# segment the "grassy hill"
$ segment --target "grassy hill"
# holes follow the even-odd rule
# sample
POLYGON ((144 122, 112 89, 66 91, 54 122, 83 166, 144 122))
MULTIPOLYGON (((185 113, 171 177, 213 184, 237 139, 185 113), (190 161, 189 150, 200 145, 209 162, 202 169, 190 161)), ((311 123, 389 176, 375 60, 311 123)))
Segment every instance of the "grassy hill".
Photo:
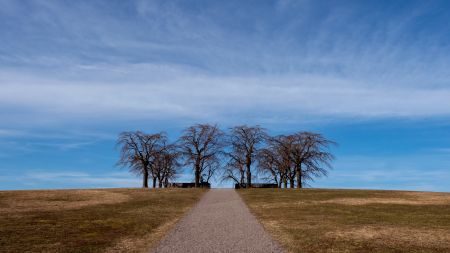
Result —
POLYGON ((0 191, 0 252, 144 252, 155 243, 159 241, 164 234, 200 197, 204 191, 192 189, 169 189, 155 190, 133 189, 104 189, 100 190, 63 190, 29 191, 0 191))
POLYGON ((348 190, 305 189, 301 190, 291 189, 253 189, 238 191, 252 211, 274 237, 291 252, 450 252, 450 193, 437 193, 394 191, 348 190))
MULTIPOLYGON (((440 193, 396 191, 303 189, 245 189, 238 191, 251 210, 274 237, 291 252, 450 252, 450 193, 440 193)), ((192 189, 172 189, 154 190, 132 189, 103 189, 93 190, 4 191, 0 191, 0 252, 145 252, 155 244, 195 202, 199 200, 204 191, 192 189)))

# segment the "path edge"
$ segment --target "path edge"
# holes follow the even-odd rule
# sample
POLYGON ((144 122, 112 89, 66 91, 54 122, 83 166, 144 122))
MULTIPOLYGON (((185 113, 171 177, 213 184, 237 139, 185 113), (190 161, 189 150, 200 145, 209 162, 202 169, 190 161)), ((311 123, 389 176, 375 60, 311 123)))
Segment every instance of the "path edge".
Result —
MULTIPOLYGON (((276 246, 284 252, 291 252, 287 250, 286 249, 281 242, 272 235, 272 234, 261 221, 257 217, 254 213, 249 207, 248 205, 244 200, 241 195, 240 195, 238 190, 234 189, 234 190, 239 197, 242 202, 243 202, 245 207, 249 212, 261 226, 266 233, 272 240, 276 245, 274 246, 276 246)), ((243 189, 241 190, 245 190, 247 189, 243 189)))
POLYGON ((160 245, 167 237, 170 233, 172 231, 187 217, 188 217, 199 204, 210 189, 206 189, 197 202, 186 210, 184 214, 178 218, 173 221, 172 220, 172 224, 166 228, 158 242, 156 243, 145 251, 146 252, 154 253, 156 250, 160 245))

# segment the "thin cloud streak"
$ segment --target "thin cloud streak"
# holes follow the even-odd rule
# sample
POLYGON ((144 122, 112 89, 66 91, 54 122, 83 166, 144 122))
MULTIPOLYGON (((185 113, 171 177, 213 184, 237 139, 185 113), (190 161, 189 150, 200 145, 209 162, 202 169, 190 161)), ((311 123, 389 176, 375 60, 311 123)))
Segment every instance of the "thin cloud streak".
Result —
POLYGON ((146 118, 150 120, 167 117, 179 117, 197 120, 204 120, 208 118, 224 119, 232 111, 235 117, 242 117, 258 110, 265 111, 265 117, 275 115, 288 118, 293 114, 323 116, 373 118, 394 117, 421 117, 446 116, 450 115, 450 89, 445 88, 435 89, 395 87, 389 89, 375 85, 362 84, 354 80, 350 80, 312 76, 284 77, 261 77, 218 78, 209 76, 192 77, 176 75, 176 79, 159 80, 145 84, 135 83, 123 83, 114 85, 107 83, 63 82, 56 80, 37 79, 19 83, 5 81, 0 96, 3 106, 19 108, 32 116, 47 117, 57 117, 64 121, 74 116, 83 117, 95 117, 99 120, 130 119, 146 118))
POLYGON ((97 175, 74 171, 59 172, 45 171, 39 171, 26 172, 23 176, 16 177, 14 180, 5 177, 2 181, 6 183, 13 183, 20 189, 21 187, 29 189, 40 188, 45 185, 49 188, 74 188, 78 187, 87 188, 95 188, 126 187, 138 187, 140 184, 140 179, 129 174, 121 173, 106 173, 102 175, 97 175))
POLYGON ((333 117, 337 119, 352 117, 371 119, 407 117, 414 118, 449 116, 450 74, 450 48, 441 42, 447 41, 448 34, 436 27, 425 29, 417 26, 417 22, 429 16, 434 6, 421 3, 404 7, 388 18, 383 18, 386 10, 376 8, 361 18, 361 12, 367 12, 367 7, 357 4, 350 6, 321 6, 308 1, 296 2, 279 2, 275 4, 252 6, 244 4, 241 8, 252 11, 246 14, 236 11, 233 5, 213 4, 197 9, 181 3, 168 3, 164 1, 136 1, 125 4, 131 13, 121 13, 125 6, 98 2, 92 3, 84 2, 68 6, 59 2, 36 2, 22 5, 12 1, 0 2, 4 7, 4 17, 14 18, 21 13, 30 12, 27 24, 18 19, 13 30, 5 22, 5 44, 0 49, 0 66, 4 66, 0 72, 0 112, 17 109, 27 117, 34 117, 50 124, 89 118, 93 122, 106 120, 119 121, 133 119, 151 120, 165 118, 223 122, 231 116, 235 119, 256 115, 254 121, 261 121, 272 118, 289 119, 293 117, 324 118, 333 117), (42 42, 32 46, 24 44, 31 37, 42 36, 42 42), (253 10, 266 15, 271 19, 249 18, 253 10), (128 15, 126 19, 117 19, 118 14, 128 15), (324 8, 328 11, 316 13, 317 8, 324 8), (228 11, 233 18, 222 15, 228 11), (244 24, 236 29, 235 23, 244 24), (415 37, 413 30, 420 35, 415 37))
MULTIPOLYGON (((85 185, 101 181, 115 183, 120 181, 109 174, 117 156, 112 147, 119 131, 140 129, 148 132, 165 130, 177 134, 181 128, 197 122, 219 123, 223 128, 235 124, 262 124, 277 133, 308 127, 331 130, 348 129, 343 136, 337 135, 345 152, 339 158, 331 177, 341 187, 361 186, 376 187, 420 185, 417 178, 408 178, 410 182, 391 181, 379 175, 390 170, 421 175, 419 166, 441 173, 448 158, 426 157, 413 163, 411 157, 401 157, 406 152, 428 151, 449 146, 444 142, 432 143, 429 137, 446 140, 441 131, 411 137, 423 140, 420 145, 397 139, 396 134, 376 127, 382 124, 393 126, 404 121, 410 122, 402 130, 415 131, 413 125, 423 125, 423 129, 436 130, 430 122, 447 122, 450 117, 450 34, 445 24, 449 23, 450 9, 445 1, 377 2, 265 1, 158 1, 0 1, 0 116, 0 156, 10 162, 2 163, 0 170, 32 168, 56 169, 53 157, 67 158, 60 170, 78 170, 88 175, 66 176, 71 185, 85 185), (373 159, 349 156, 360 153, 354 141, 364 139, 360 147, 375 145, 380 138, 392 138, 405 144, 389 150, 398 160, 390 160, 380 146, 371 148, 373 159), (365 127, 357 136, 350 132, 359 120, 375 127, 365 127), (366 179, 366 184, 358 184, 366 179)), ((320 179, 316 185, 334 185, 331 181, 320 179)), ((66 181, 62 174, 51 182, 56 188, 58 180, 66 181)), ((35 186, 46 185, 44 179, 35 179, 35 186)), ((445 185, 435 173, 436 183, 445 185)), ((419 187, 432 187, 431 181, 419 187)))

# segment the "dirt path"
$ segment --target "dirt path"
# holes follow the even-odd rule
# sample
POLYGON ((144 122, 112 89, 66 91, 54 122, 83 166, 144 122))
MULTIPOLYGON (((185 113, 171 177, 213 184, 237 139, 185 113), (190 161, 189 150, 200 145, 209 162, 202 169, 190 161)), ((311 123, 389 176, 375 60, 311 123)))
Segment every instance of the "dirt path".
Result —
POLYGON ((268 234, 250 212, 239 196, 234 190, 228 189, 214 189, 207 192, 200 201, 185 218, 181 220, 171 232, 163 239, 159 245, 153 252, 261 252, 284 252, 280 247, 268 234))

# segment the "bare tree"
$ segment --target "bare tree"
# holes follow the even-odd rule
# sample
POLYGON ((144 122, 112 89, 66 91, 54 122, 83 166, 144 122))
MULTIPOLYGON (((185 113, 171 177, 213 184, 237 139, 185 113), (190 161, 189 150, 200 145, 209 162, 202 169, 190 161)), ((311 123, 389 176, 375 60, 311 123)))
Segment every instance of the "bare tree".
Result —
POLYGON ((289 181, 290 188, 294 188, 296 177, 296 173, 295 166, 292 160, 291 155, 293 148, 295 138, 291 135, 280 135, 270 139, 269 143, 273 150, 275 150, 275 153, 278 157, 279 168, 283 173, 282 181, 286 189, 289 181))
MULTIPOLYGON (((228 181, 230 180, 237 184, 242 188, 244 186, 245 182, 245 157, 244 152, 240 152, 237 150, 232 150, 231 152, 227 152, 228 161, 227 162, 225 166, 223 175, 222 176, 222 181, 228 181)), ((234 148, 236 147, 232 147, 232 149, 234 148)))
POLYGON ((251 187, 252 173, 252 166, 256 157, 258 150, 263 143, 267 135, 264 129, 259 126, 250 126, 242 125, 231 128, 230 138, 231 150, 230 154, 232 154, 235 163, 241 161, 234 158, 242 154, 244 159, 240 162, 244 163, 247 185, 247 187, 251 187))
POLYGON ((199 124, 186 128, 179 140, 182 155, 185 159, 185 165, 192 165, 195 176, 195 186, 199 187, 202 176, 206 176, 208 182, 216 170, 213 170, 214 161, 218 161, 223 152, 222 150, 224 145, 223 140, 224 133, 216 125, 202 124, 199 124))
POLYGON ((130 166, 130 171, 139 175, 142 175, 143 179, 143 187, 148 189, 148 178, 151 173, 153 177, 153 187, 155 187, 156 179, 153 169, 155 157, 161 150, 161 142, 166 139, 165 133, 151 134, 146 134, 140 131, 134 132, 124 132, 120 133, 116 146, 120 146, 120 158, 117 164, 122 167, 126 166, 130 166))
POLYGON ((268 173, 268 177, 264 178, 268 181, 271 181, 277 184, 279 188, 281 188, 282 178, 283 180, 283 175, 281 170, 280 163, 279 159, 280 157, 273 148, 269 147, 268 148, 264 148, 259 151, 258 154, 257 158, 258 162, 258 169, 261 175, 267 175, 268 173))
POLYGON ((207 159, 202 161, 202 165, 203 171, 201 174, 200 180, 203 184, 203 182, 210 183, 211 178, 213 178, 218 170, 221 168, 221 165, 219 157, 216 157, 212 159, 207 159))
POLYGON ((180 161, 179 163, 180 154, 177 150, 175 145, 169 144, 164 143, 163 148, 157 155, 155 162, 154 170, 158 181, 159 188, 166 187, 168 186, 170 180, 175 178, 181 166, 180 161))
POLYGON ((336 145, 336 143, 323 137, 321 134, 309 132, 299 132, 290 136, 293 140, 291 152, 291 159, 295 166, 297 188, 302 188, 306 180, 313 180, 314 177, 326 176, 328 169, 332 169, 331 162, 335 157, 329 152, 330 145, 336 145))

